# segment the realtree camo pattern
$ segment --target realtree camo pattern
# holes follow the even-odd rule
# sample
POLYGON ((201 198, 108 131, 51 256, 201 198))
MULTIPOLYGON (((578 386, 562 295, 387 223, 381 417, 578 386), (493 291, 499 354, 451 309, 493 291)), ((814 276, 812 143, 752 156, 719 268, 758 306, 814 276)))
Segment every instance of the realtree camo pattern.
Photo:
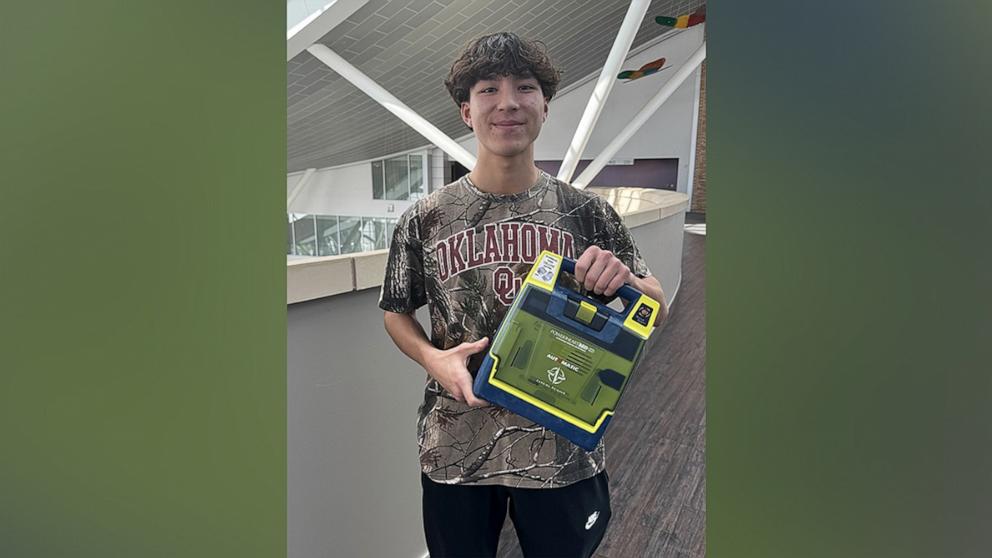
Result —
MULTIPOLYGON (((408 314, 427 303, 431 320, 431 343, 444 350, 488 336, 491 341, 518 288, 543 248, 576 259, 591 244, 612 252, 641 278, 650 274, 620 216, 602 197, 572 187, 542 172, 539 182, 527 191, 507 196, 482 192, 463 177, 413 204, 401 217, 394 232, 379 304, 383 310, 408 314)), ((560 487, 594 476, 605 468, 605 455, 602 443, 589 453, 560 436, 497 405, 474 409, 456 400, 428 375, 417 427, 421 468, 433 481, 452 484, 470 483, 529 488, 560 487)), ((468 369, 474 375, 483 361, 484 351, 470 359, 468 369)), ((579 287, 569 274, 560 279, 572 289, 579 287)))

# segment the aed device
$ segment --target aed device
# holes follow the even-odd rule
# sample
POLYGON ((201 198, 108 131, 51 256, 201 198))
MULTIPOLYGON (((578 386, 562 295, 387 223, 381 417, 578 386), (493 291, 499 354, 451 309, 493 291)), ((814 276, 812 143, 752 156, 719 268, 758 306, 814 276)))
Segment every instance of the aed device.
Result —
POLYGON ((558 284, 561 272, 575 274, 575 261, 544 250, 537 259, 503 320, 475 378, 473 389, 477 396, 508 409, 565 437, 587 451, 594 450, 611 420, 615 409, 653 329, 653 321, 660 308, 659 303, 626 284, 616 294, 627 303, 622 313, 558 284))

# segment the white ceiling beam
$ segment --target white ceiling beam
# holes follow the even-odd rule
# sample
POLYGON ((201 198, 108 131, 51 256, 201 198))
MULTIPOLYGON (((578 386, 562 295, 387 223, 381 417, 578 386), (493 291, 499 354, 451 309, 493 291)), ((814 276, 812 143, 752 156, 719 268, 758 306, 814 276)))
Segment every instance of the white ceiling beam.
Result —
POLYGON ((616 77, 628 53, 646 12, 650 4, 650 0, 632 0, 607 59, 577 127, 571 143, 565 155, 557 176, 559 180, 567 182, 571 179, 581 156, 591 136, 595 125, 602 111, 606 101, 617 79, 616 77))
POLYGON ((658 92, 633 118, 624 128, 593 160, 572 184, 575 188, 583 188, 604 168, 606 164, 631 138, 670 97, 674 92, 699 66, 705 58, 706 52, 706 46, 704 42, 662 87, 658 92))
POLYGON ((701 97, 701 84, 702 68, 700 67, 695 73, 695 77, 693 89, 694 93, 691 131, 686 194, 689 198, 691 206, 695 176, 697 149, 699 114, 700 107, 703 100, 701 97))
POLYGON ((315 43, 306 49, 315 57, 354 85, 442 150, 469 170, 473 169, 476 163, 476 157, 389 92, 325 45, 315 43))

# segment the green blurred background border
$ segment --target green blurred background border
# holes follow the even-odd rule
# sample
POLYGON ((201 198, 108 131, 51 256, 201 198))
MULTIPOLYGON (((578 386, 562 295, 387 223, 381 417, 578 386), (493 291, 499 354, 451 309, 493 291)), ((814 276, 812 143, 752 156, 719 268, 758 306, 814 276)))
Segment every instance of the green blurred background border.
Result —
MULTIPOLYGON (((285 466, 285 8, 279 2, 96 2, 4 5, 0 18, 3 127, 0 139, 0 556, 282 556, 286 549, 285 466)), ((708 555, 712 557, 988 556, 992 520, 992 331, 989 174, 985 151, 989 143, 988 3, 777 3, 711 1, 708 34, 708 555)))
POLYGON ((89 556, 284 556, 286 551, 285 274, 285 6, 279 2, 96 2, 5 3, 0 10, 0 111, 0 316, 0 557, 89 556))
POLYGON ((708 4, 707 501, 707 548, 709 557, 947 557, 992 555, 992 299, 990 174, 988 169, 990 76, 988 26, 992 13, 989 2, 735 2, 719 0, 708 4))

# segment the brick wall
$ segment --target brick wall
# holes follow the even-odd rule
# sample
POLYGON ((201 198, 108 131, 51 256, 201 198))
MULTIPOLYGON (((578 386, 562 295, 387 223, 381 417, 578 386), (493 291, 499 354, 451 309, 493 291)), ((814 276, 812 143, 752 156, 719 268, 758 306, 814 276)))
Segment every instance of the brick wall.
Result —
POLYGON ((701 66, 700 95, 697 130, 695 162, 695 167, 692 198, 690 204, 690 211, 705 213, 706 209, 706 62, 704 61, 701 66))

